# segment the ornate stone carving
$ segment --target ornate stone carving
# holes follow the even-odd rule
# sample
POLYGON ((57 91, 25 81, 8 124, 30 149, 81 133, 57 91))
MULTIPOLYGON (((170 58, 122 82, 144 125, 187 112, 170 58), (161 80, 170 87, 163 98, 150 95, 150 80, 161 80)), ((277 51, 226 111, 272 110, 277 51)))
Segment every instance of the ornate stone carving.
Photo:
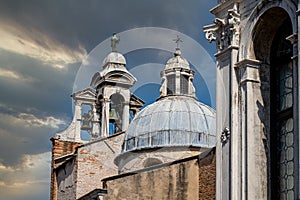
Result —
POLYGON ((229 9, 225 17, 223 18, 215 18, 214 23, 210 25, 208 25, 203 28, 205 33, 206 38, 210 41, 210 42, 215 41, 217 46, 218 51, 221 51, 225 49, 231 45, 239 45, 240 33, 240 15, 237 8, 237 3, 235 3, 232 9, 229 9))
POLYGON ((220 136, 221 141, 223 144, 227 142, 229 140, 230 136, 230 131, 228 127, 225 127, 221 134, 221 138, 220 136))

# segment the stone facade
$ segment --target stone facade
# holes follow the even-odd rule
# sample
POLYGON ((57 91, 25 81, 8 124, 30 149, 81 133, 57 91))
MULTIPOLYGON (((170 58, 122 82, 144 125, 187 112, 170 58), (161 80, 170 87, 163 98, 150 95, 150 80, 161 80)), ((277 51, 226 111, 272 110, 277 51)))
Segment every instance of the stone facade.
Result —
MULTIPOLYGON (((216 85, 217 97, 216 103, 217 117, 217 143, 216 152, 217 178, 216 199, 228 199, 232 200, 249 199, 299 199, 299 172, 295 170, 292 173, 292 188, 286 187, 283 179, 279 180, 279 171, 274 166, 279 165, 275 155, 280 147, 275 142, 274 136, 280 131, 275 129, 279 124, 279 111, 275 109, 276 99, 281 89, 276 87, 275 67, 284 52, 288 57, 289 64, 293 70, 292 75, 293 83, 288 85, 292 88, 293 104, 290 112, 283 110, 286 115, 290 113, 293 120, 293 150, 293 168, 298 170, 299 162, 299 141, 298 137, 299 129, 299 99, 298 40, 298 18, 299 2, 291 0, 268 1, 264 0, 253 1, 247 0, 219 0, 217 6, 210 11, 216 16, 213 24, 204 27, 207 39, 211 42, 216 42, 217 50, 216 56, 217 66, 217 81, 216 85), (279 35, 289 31, 279 43, 279 35), (276 45, 283 49, 276 49, 276 45), (227 135, 225 141, 223 135, 227 135), (275 56, 276 51, 280 54, 275 56)), ((288 87, 286 82, 281 88, 288 87)))

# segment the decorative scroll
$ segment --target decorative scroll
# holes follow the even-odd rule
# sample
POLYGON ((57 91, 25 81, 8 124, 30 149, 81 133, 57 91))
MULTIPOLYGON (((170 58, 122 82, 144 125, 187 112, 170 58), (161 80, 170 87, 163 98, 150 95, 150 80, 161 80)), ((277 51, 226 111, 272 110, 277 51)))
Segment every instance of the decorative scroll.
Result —
POLYGON ((220 136, 221 141, 223 144, 227 142, 229 140, 230 136, 230 131, 228 127, 224 128, 224 129, 221 134, 221 138, 220 136))
POLYGON ((232 45, 239 45, 240 33, 240 15, 238 12, 237 8, 237 4, 235 3, 233 8, 228 10, 226 17, 222 19, 220 18, 215 18, 214 23, 210 25, 208 25, 203 28, 205 33, 206 39, 210 42, 214 41, 216 43, 218 51, 221 51, 232 45))

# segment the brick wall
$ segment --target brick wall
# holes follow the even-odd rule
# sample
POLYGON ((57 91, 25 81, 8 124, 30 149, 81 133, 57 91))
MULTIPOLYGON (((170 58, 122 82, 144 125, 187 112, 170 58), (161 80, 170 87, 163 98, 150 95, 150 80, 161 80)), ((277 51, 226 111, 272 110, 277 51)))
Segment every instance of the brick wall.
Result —
POLYGON ((77 162, 76 191, 76 197, 77 199, 95 189, 101 189, 102 187, 101 179, 118 174, 118 167, 114 163, 114 158, 119 154, 120 154, 124 136, 124 133, 113 135, 107 138, 85 144, 78 148, 77 155, 77 162))
POLYGON ((208 156, 203 159, 200 159, 199 176, 199 200, 214 200, 216 195, 216 159, 214 149, 208 156))

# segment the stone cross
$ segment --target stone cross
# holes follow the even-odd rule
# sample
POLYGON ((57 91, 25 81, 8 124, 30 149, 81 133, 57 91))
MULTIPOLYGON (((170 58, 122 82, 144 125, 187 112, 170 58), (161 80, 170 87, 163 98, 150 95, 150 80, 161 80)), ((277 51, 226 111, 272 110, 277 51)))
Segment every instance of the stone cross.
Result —
POLYGON ((179 48, 179 43, 182 42, 183 42, 179 36, 177 34, 177 38, 172 40, 175 41, 176 45, 177 43, 177 48, 179 48))
POLYGON ((115 34, 117 33, 114 33, 111 39, 111 44, 112 52, 117 52, 117 51, 116 47, 120 40, 120 38, 115 34))

